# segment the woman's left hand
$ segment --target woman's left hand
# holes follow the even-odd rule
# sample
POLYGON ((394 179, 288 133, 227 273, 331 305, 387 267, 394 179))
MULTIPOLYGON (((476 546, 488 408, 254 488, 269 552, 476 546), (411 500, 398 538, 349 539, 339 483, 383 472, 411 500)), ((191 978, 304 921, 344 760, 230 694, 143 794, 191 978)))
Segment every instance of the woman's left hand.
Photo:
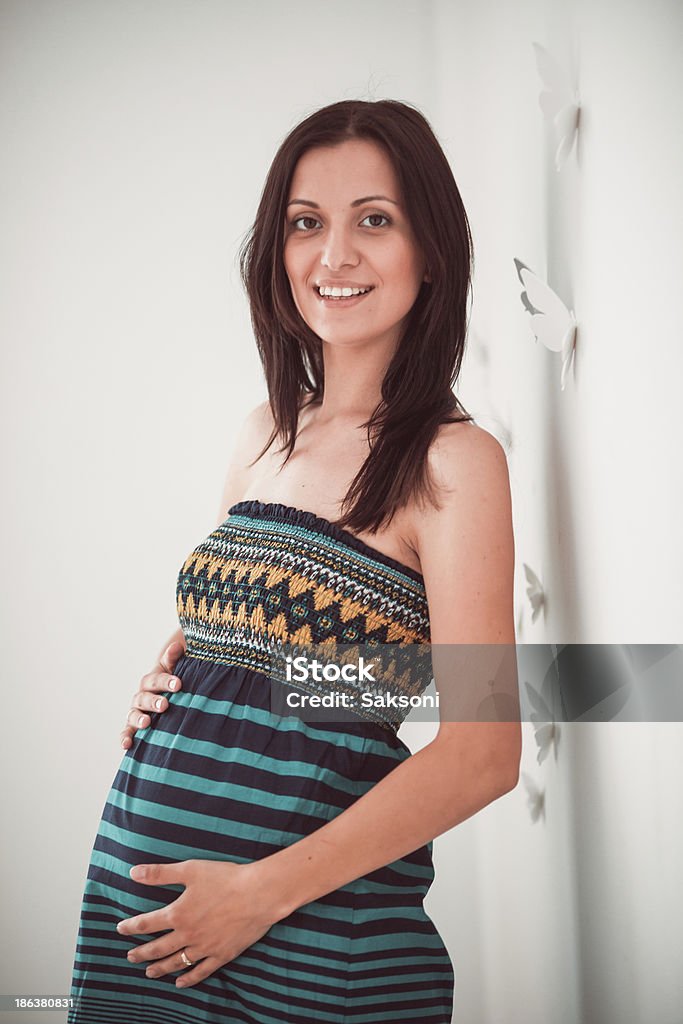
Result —
POLYGON ((146 970, 147 977, 160 977, 170 972, 185 971, 176 981, 177 987, 188 987, 202 981, 259 939, 282 917, 259 872, 259 862, 243 864, 193 859, 176 863, 136 865, 130 873, 134 881, 153 886, 181 884, 186 888, 175 901, 162 908, 123 920, 117 926, 117 932, 126 935, 142 935, 171 929, 166 934, 136 947, 127 954, 130 962, 155 961, 146 970), (195 965, 189 970, 181 957, 181 950, 195 965))

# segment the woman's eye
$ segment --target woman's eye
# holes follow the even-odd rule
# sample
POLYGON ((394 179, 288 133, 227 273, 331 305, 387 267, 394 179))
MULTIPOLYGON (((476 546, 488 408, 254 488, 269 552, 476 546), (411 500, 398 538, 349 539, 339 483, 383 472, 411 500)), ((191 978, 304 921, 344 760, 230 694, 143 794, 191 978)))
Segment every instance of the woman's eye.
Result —
MULTIPOLYGON (((291 221, 292 226, 295 227, 301 221, 312 221, 315 223, 319 223, 316 218, 309 216, 304 215, 296 218, 291 221)), ((297 229, 300 230, 307 230, 305 229, 297 229)))
MULTIPOLYGON (((377 213, 372 214, 368 215, 363 219, 366 220, 373 218, 379 218, 384 220, 388 223, 390 223, 390 219, 386 215, 377 213)), ((378 227, 385 226, 379 224, 374 224, 373 227, 378 227)))

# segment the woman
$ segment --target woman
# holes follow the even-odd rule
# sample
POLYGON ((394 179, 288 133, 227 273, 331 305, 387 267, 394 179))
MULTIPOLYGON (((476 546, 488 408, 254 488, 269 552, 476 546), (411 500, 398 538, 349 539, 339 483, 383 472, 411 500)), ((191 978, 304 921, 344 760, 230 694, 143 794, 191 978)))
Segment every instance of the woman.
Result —
POLYGON ((471 254, 468 222, 448 162, 423 115, 403 103, 344 101, 314 112, 288 135, 274 159, 241 264, 270 397, 245 420, 227 477, 217 527, 180 568, 177 593, 181 629, 134 699, 123 741, 127 749, 105 806, 88 873, 71 994, 80 1000, 69 1021, 183 1022, 451 1021, 454 966, 422 902, 433 880, 432 839, 516 786, 520 754, 520 723, 442 720, 436 738, 414 756, 395 734, 401 719, 374 709, 315 724, 272 711, 272 691, 287 685, 271 679, 268 655, 285 643, 399 645, 514 645, 512 590, 514 555, 507 465, 500 444, 462 413, 452 391, 463 357, 471 254))

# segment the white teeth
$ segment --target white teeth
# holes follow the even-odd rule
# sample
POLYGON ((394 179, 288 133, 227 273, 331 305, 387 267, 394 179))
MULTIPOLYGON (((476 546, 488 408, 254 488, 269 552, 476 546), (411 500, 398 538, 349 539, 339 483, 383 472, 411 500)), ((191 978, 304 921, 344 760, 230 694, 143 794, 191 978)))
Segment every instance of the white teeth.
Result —
POLYGON ((319 294, 323 296, 335 298, 347 297, 364 294, 372 289, 368 288, 334 287, 328 286, 318 287, 319 294))

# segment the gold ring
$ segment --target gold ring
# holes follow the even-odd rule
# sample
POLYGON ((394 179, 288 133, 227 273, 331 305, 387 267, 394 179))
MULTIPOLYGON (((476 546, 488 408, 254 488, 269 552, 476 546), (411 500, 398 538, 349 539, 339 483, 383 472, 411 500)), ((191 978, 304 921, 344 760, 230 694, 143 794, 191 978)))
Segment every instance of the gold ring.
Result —
POLYGON ((194 962, 189 959, 186 954, 184 950, 180 951, 180 955, 184 965, 189 967, 192 966, 194 962))

